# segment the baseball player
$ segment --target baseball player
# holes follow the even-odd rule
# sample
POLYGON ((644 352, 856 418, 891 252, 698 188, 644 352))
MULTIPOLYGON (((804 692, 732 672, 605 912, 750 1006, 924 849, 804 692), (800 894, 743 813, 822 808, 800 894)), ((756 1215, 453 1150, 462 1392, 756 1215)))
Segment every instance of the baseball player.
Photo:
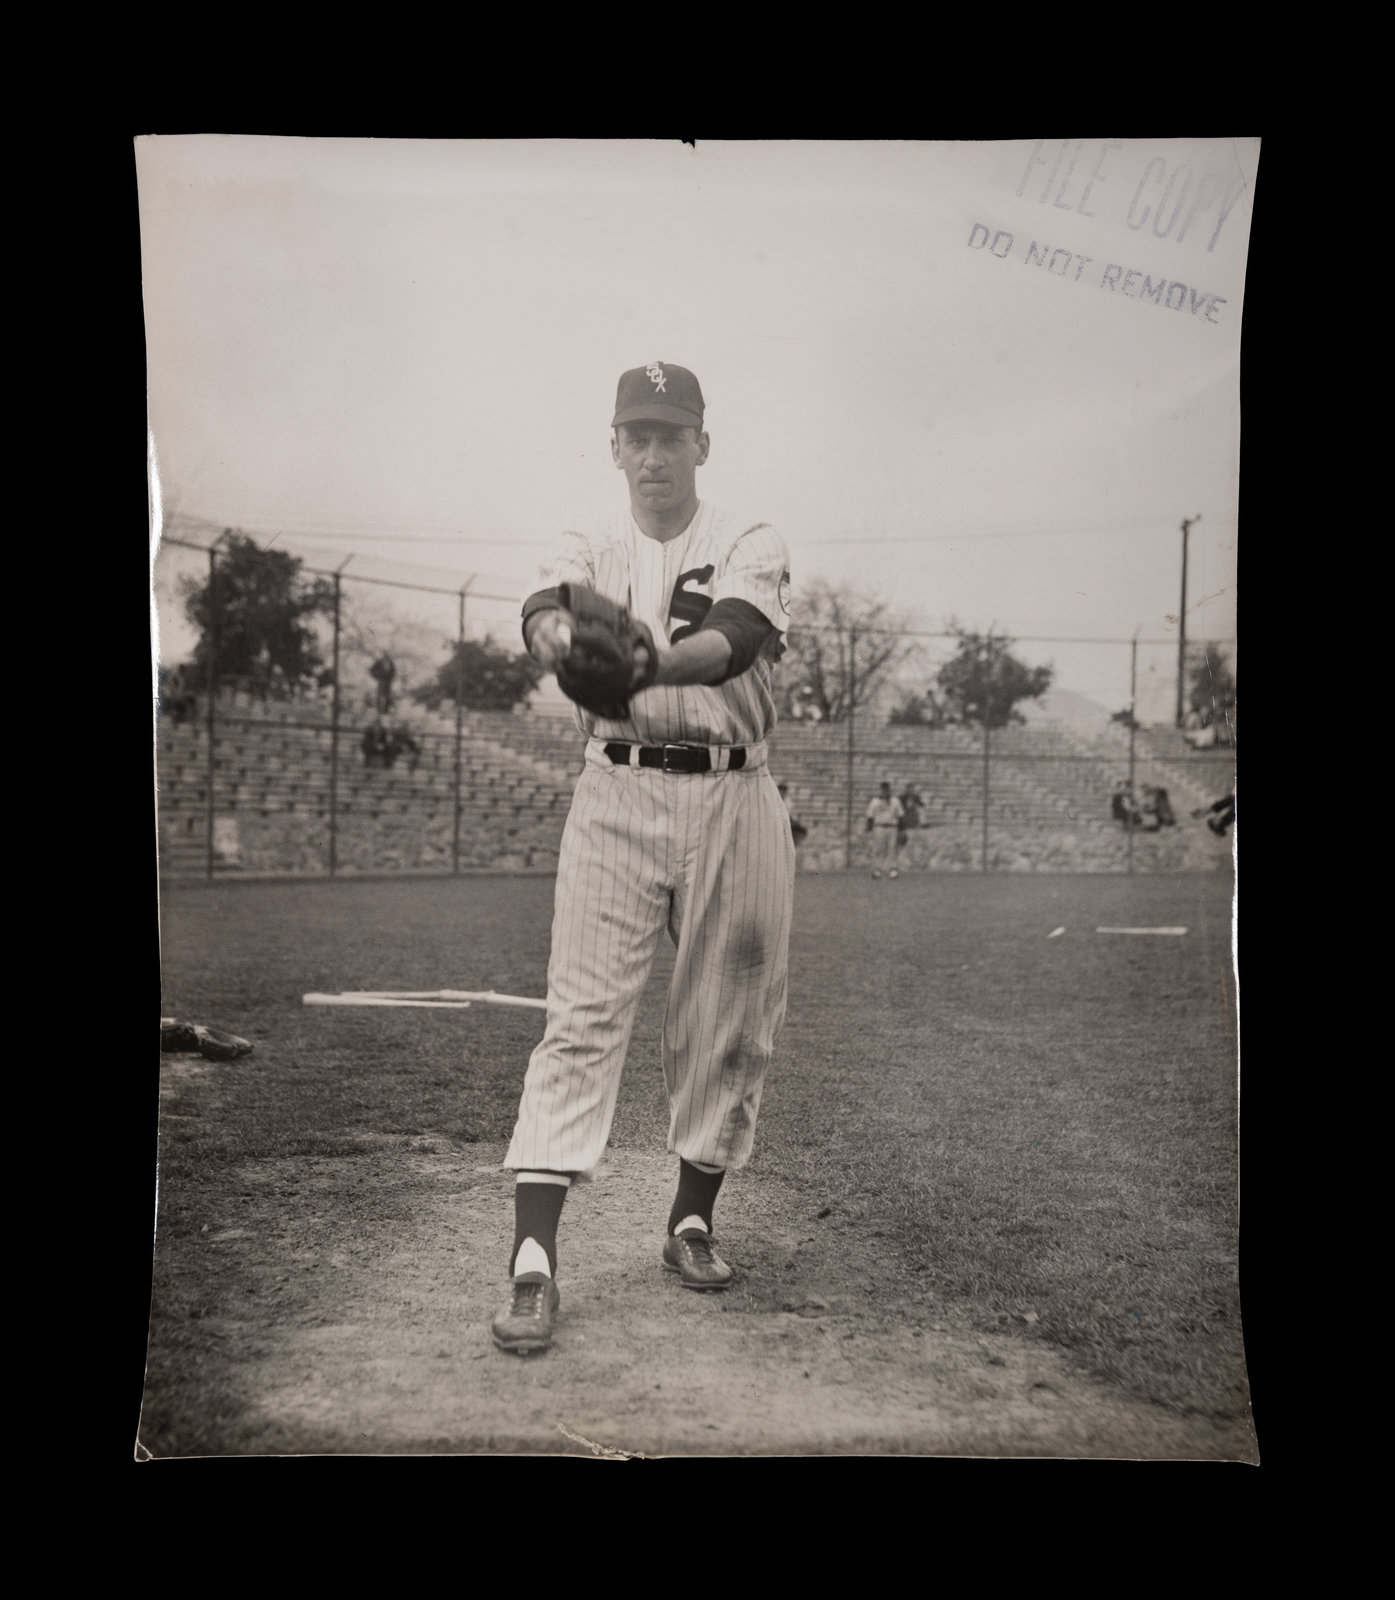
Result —
POLYGON ((620 376, 611 453, 629 488, 629 505, 592 533, 567 532, 522 611, 526 646, 575 701, 586 753, 559 851, 545 1035, 530 1059, 506 1166, 516 1172, 511 1298, 492 1323, 493 1340, 504 1351, 525 1353, 549 1346, 558 1307, 556 1234, 568 1187, 593 1175, 606 1146, 636 1009, 663 934, 677 947, 662 1036, 662 1066, 670 1108, 668 1148, 677 1158, 677 1183, 660 1260, 688 1289, 722 1290, 733 1275, 714 1247, 713 1209, 724 1175, 750 1156, 763 1081, 784 1016, 794 863, 790 823, 767 765, 767 738, 776 719, 771 677, 789 624, 789 573, 786 546, 770 524, 729 514, 699 500, 695 475, 710 453, 701 388, 690 370, 659 361, 620 376))
POLYGON ((889 868, 889 877, 896 878, 899 872, 894 863, 897 836, 903 813, 901 802, 893 795, 891 784, 884 780, 880 785, 879 792, 869 804, 866 815, 866 831, 871 835, 872 877, 881 878, 883 868, 889 868))

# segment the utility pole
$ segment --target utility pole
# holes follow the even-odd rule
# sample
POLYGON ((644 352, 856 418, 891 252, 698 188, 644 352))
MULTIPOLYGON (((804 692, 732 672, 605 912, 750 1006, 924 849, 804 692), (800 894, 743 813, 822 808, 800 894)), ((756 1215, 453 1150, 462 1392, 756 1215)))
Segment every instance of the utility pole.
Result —
POLYGON ((337 875, 339 742, 341 711, 341 628, 342 574, 354 557, 351 553, 334 572, 334 625, 333 632, 331 738, 330 761, 329 832, 328 870, 331 878, 337 875))
POLYGON ((1184 519, 1181 525, 1182 539, 1181 592, 1178 622, 1179 630, 1179 643, 1176 708, 1176 727, 1182 729, 1185 718, 1186 629, 1187 603, 1188 539, 1190 527, 1201 520, 1201 514, 1189 519, 1184 519))

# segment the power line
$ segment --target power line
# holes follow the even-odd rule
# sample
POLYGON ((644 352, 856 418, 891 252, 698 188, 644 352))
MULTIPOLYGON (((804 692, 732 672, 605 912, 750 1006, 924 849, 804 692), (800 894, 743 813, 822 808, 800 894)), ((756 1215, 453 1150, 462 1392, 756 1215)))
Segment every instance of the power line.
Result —
POLYGON ((855 549, 866 545, 964 543, 990 539, 1015 538, 1089 537, 1158 531, 1158 524, 1140 524, 1115 524, 1093 527, 1077 527, 1066 529, 1031 529, 967 530, 956 533, 894 536, 878 535, 859 537, 799 539, 796 547, 844 545, 855 549))
MULTIPOLYGON (((1132 638, 1068 636, 1044 636, 1013 634, 1013 643, 1103 644, 1120 645, 1134 642, 1132 638)), ((960 635, 954 631, 867 627, 860 627, 850 630, 864 636, 876 635, 920 639, 956 639, 960 635)), ((460 595, 460 588, 450 589, 371 577, 361 573, 353 575, 352 581, 368 584, 442 595, 460 595)), ((519 604, 520 595, 489 594, 469 589, 469 599, 519 604)), ((850 631, 833 626, 801 625, 796 622, 793 630, 798 632, 834 634, 850 631)), ((170 537, 165 543, 208 554, 208 547, 170 537)), ((1176 638, 1160 639, 1140 638, 1135 641, 1145 645, 1174 645, 1176 638)), ((304 571, 313 576, 335 576, 332 570, 305 567, 304 571)), ((1216 644, 1235 644, 1233 637, 1207 641, 1216 644)))
MULTIPOLYGON (((459 596, 463 587, 467 589, 470 600, 479 600, 518 603, 518 595, 496 595, 474 590, 467 585, 448 588, 373 577, 359 573, 352 576, 352 581, 377 586, 441 595, 459 596)), ((175 538, 166 538, 163 543, 208 554, 208 547, 175 538)), ((304 572, 313 576, 333 577, 337 574, 331 569, 319 569, 304 565, 304 572)))
MULTIPOLYGON (((1060 528, 964 529, 951 533, 896 535, 847 535, 822 538, 796 538, 797 548, 842 546, 857 548, 872 545, 914 545, 969 542, 991 539, 1088 537, 1161 531, 1163 524, 1149 521, 1060 528)), ((340 543, 472 545, 499 545, 514 548, 551 547, 553 538, 524 538, 508 535, 497 535, 349 531, 337 527, 329 529, 284 527, 277 531, 287 537, 328 539, 340 543)), ((186 516, 169 519, 212 528, 223 526, 208 519, 186 516)), ((1222 520, 1212 526, 1235 526, 1222 520)), ((265 533, 264 529, 253 528, 252 532, 265 533)))

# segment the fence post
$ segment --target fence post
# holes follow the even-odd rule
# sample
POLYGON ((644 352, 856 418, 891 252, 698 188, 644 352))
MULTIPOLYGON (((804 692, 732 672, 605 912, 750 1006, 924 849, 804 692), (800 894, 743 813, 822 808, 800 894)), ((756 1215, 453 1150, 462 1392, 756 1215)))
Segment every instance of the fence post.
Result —
POLYGON ((350 556, 334 575, 334 620, 333 629, 331 730, 328 869, 331 879, 337 874, 337 817, 340 715, 341 624, 342 572, 350 556))
POLYGON ((232 529, 224 529, 209 549, 208 621, 207 640, 208 645, 206 730, 208 744, 206 774, 206 877, 210 882, 214 876, 215 746, 217 720, 216 713, 218 634, 218 608, 216 592, 216 558, 218 546, 231 535, 232 529))
POLYGON ((845 870, 852 871, 855 762, 855 709, 856 701, 855 656, 856 629, 850 627, 847 682, 848 687, 846 796, 845 801, 845 870))
POLYGON ((1202 518, 1200 514, 1193 518, 1185 519, 1181 522, 1182 541, 1181 564, 1181 590, 1178 623, 1178 657, 1176 711, 1175 724, 1179 729, 1184 726, 1185 714, 1186 632, 1188 560, 1188 539, 1190 527, 1202 518))
POLYGON ((473 574, 458 593, 458 624, 455 695, 454 772, 453 836, 452 841, 452 874, 458 877, 460 869, 460 838, 462 790, 463 698, 464 674, 463 650, 466 634, 466 598, 475 578, 473 574))
POLYGON ((1130 685, 1128 786, 1129 802, 1125 808, 1125 818, 1127 849, 1126 871, 1132 875, 1134 868, 1134 837, 1133 818, 1134 814, 1136 761, 1136 674, 1138 629, 1136 629, 1131 645, 1131 681, 1130 685))
POLYGON ((990 789, 990 739, 989 718, 985 708, 983 727, 983 772, 982 795, 983 812, 982 821, 982 872, 986 874, 989 870, 989 811, 990 789))
POLYGON ((214 875, 214 802, 216 710, 215 705, 217 681, 216 667, 218 644, 218 611, 216 591, 216 563, 217 545, 226 534, 226 529, 208 550, 209 561, 206 693, 207 697, 206 718, 207 751, 206 756, 206 878, 211 881, 214 875))

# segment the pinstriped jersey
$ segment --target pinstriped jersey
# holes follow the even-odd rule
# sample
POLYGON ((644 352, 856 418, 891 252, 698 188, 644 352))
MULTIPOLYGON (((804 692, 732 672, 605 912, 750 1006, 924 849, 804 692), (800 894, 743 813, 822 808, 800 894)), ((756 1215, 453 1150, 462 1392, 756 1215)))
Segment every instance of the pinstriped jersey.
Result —
POLYGON ((682 534, 662 543, 645 535, 628 509, 618 513, 594 533, 567 532, 558 553, 542 565, 540 575, 544 588, 570 582, 587 584, 648 625, 657 640, 675 644, 697 631, 715 601, 731 598, 749 602, 777 629, 751 668, 719 685, 654 686, 635 695, 626 720, 603 719, 576 706, 576 725, 590 736, 648 744, 744 745, 766 739, 776 721, 771 672, 783 651, 783 638, 790 624, 789 561, 784 541, 770 524, 747 521, 702 502, 682 534))

